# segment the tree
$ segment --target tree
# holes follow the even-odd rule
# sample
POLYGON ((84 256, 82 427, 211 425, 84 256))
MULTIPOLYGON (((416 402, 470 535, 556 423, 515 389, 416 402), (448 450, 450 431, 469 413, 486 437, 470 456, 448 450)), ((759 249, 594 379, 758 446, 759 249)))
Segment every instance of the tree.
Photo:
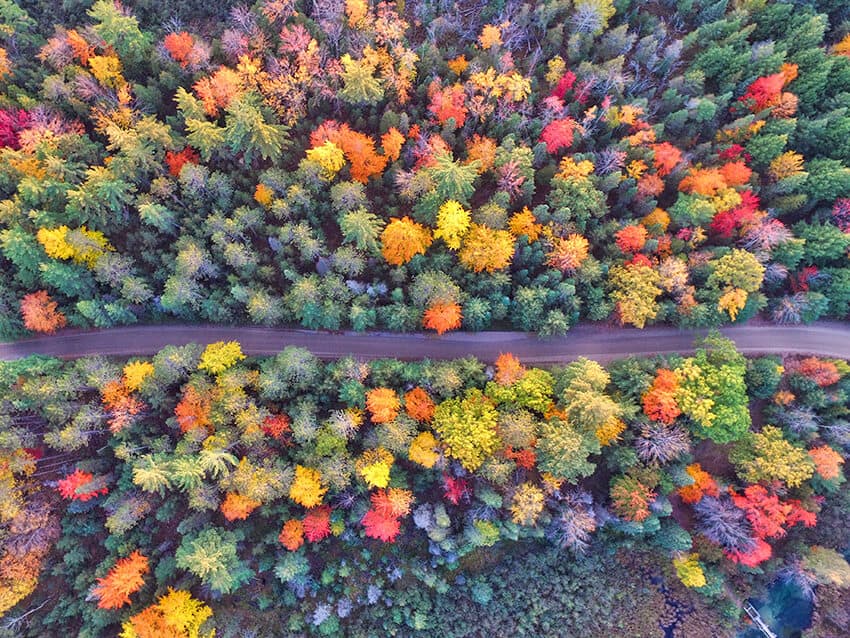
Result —
POLYGON ((514 254, 514 238, 508 231, 491 229, 487 226, 473 223, 463 241, 459 257, 462 264, 475 272, 486 272, 491 273, 505 268, 509 265, 514 254))
POLYGON ((646 228, 641 225, 627 225, 615 234, 615 240, 619 249, 625 253, 636 253, 643 249, 648 235, 646 228))
POLYGON ((186 68, 190 64, 191 60, 190 56, 194 46, 194 40, 190 33, 184 31, 178 32, 173 32, 166 35, 163 42, 163 46, 172 58, 179 63, 182 68, 186 68))
POLYGON ((693 588, 699 588, 704 587, 707 583, 702 565, 699 561, 699 554, 692 553, 684 556, 673 558, 673 565, 680 580, 686 587, 693 588))
POLYGON ((379 79, 374 77, 375 65, 365 57, 355 61, 349 54, 344 54, 340 59, 343 69, 342 75, 343 87, 339 92, 339 97, 346 102, 353 104, 376 104, 384 98, 384 89, 379 79))
POLYGON ((345 166, 345 158, 343 150, 332 141, 328 140, 319 146, 306 150, 306 159, 317 164, 322 168, 322 177, 327 181, 332 181, 340 170, 345 166))
POLYGON ((738 469, 739 475, 748 482, 773 481, 783 481, 789 487, 797 487, 812 477, 815 469, 814 462, 803 448, 795 445, 785 439, 781 429, 767 425, 760 432, 754 433, 739 443, 738 447, 730 454, 730 458, 738 469))
POLYGON ((675 397, 678 386, 678 379, 673 371, 661 368, 656 373, 656 377, 647 393, 642 396, 643 412, 651 419, 667 424, 672 424, 681 413, 675 397))
POLYGON ((623 266, 614 266, 609 271, 609 282, 612 287, 611 298, 616 303, 621 324, 629 323, 639 328, 643 328, 648 320, 654 319, 658 312, 657 298, 661 293, 659 273, 649 266, 641 264, 630 264, 623 266))
POLYGON ((295 466, 295 477, 289 491, 289 498, 300 505, 308 508, 320 505, 324 496, 328 490, 321 483, 321 476, 320 471, 299 465, 295 466))
POLYGON ((411 461, 430 469, 436 464, 440 457, 439 448, 439 443, 432 433, 426 431, 419 434, 414 438, 409 447, 408 456, 411 461))
POLYGON ((399 518, 394 516, 388 515, 372 506, 365 514, 361 520, 361 524, 364 526, 365 535, 370 538, 380 540, 386 543, 391 543, 395 541, 401 529, 401 523, 399 518))
POLYGON ((92 593, 94 597, 98 599, 98 607, 102 609, 117 609, 131 602, 129 596, 139 590, 144 584, 143 575, 149 572, 148 559, 136 549, 129 556, 118 560, 106 576, 98 579, 98 585, 93 588, 92 593))
POLYGON ((254 573, 239 559, 236 548, 236 536, 230 532, 221 532, 214 528, 207 528, 192 536, 185 536, 175 554, 176 564, 179 568, 188 570, 214 591, 223 594, 232 593, 251 578, 254 573))
POLYGON ((369 411, 371 420, 375 423, 386 423, 392 421, 397 417, 400 406, 399 400, 395 391, 389 388, 375 388, 366 393, 366 406, 369 411))
POLYGON ((181 399, 175 407, 175 416, 182 432, 187 432, 195 428, 205 428, 211 431, 212 425, 210 420, 211 404, 211 400, 207 393, 198 391, 194 385, 188 384, 184 389, 181 399))
POLYGON ((386 488, 390 479, 390 471, 394 462, 394 458, 390 452, 382 447, 372 449, 367 449, 357 460, 355 467, 358 474, 370 488, 386 488))
POLYGON ((278 538, 279 542, 290 551, 295 551, 301 547, 304 542, 304 527, 302 521, 295 519, 289 519, 284 524, 278 538))
POLYGON ((459 202, 452 200, 448 200, 439 208, 437 219, 437 229, 434 234, 434 239, 443 239, 447 246, 453 250, 459 250, 461 241, 469 228, 470 216, 470 212, 463 207, 459 202))
POLYGON ((230 100, 226 107, 226 125, 224 133, 224 142, 234 156, 239 154, 244 164, 250 166, 256 157, 275 163, 280 159, 284 151, 291 143, 288 136, 288 126, 271 122, 272 118, 263 107, 261 98, 256 93, 249 93, 230 100))
POLYGON ((556 154, 563 149, 568 149, 572 146, 574 134, 580 126, 571 118, 564 119, 557 119, 552 121, 546 125, 541 133, 540 140, 545 143, 547 151, 552 154, 556 154))
POLYGON ((235 341, 225 342, 220 342, 211 343, 205 348, 198 366, 199 370, 204 370, 214 375, 220 374, 245 358, 239 343, 235 341))
POLYGON ((85 472, 78 468, 73 472, 57 482, 57 488, 60 493, 65 499, 74 500, 85 502, 99 495, 107 494, 108 490, 102 478, 95 478, 91 473, 85 472))
POLYGON ((331 527, 330 522, 331 508, 327 505, 314 508, 308 511, 303 520, 303 526, 305 538, 310 542, 319 542, 331 534, 331 527))
POLYGON ((584 477, 592 474, 596 466, 588 457, 600 453, 600 444, 594 430, 583 432, 579 430, 566 420, 552 418, 540 425, 538 442, 536 448, 539 469, 567 482, 574 483, 584 477))
POLYGON ((59 311, 57 303, 51 299, 46 291, 41 290, 36 292, 25 295, 21 302, 21 311, 25 327, 29 330, 51 334, 58 329, 65 327, 67 321, 65 315, 59 311))
POLYGON ((642 522, 648 518, 650 514, 649 507, 656 497, 656 493, 637 479, 629 475, 614 478, 611 482, 610 495, 613 509, 616 514, 625 520, 633 522, 642 522))
POLYGON ((552 249, 547 255, 547 264, 564 272, 569 273, 575 272, 587 258, 589 243, 587 239, 580 235, 576 234, 571 234, 566 238, 554 238, 552 249))
POLYGON ((436 407, 433 420, 433 426, 446 447, 446 453, 457 460, 470 472, 477 470, 489 455, 493 454, 501 444, 497 432, 498 414, 490 401, 477 389, 469 389, 462 398, 455 398, 444 401, 436 407))
POLYGON ((513 522, 519 525, 531 527, 535 525, 539 516, 542 512, 544 508, 544 496, 542 491, 533 484, 529 482, 525 482, 518 486, 512 498, 510 510, 513 522))
POLYGON ((816 473, 823 479, 827 481, 843 481, 842 469, 841 467, 845 462, 841 454, 828 445, 824 445, 809 450, 808 453, 814 464, 816 473))
POLYGON ((406 217, 400 218, 391 218, 389 223, 384 229, 381 235, 382 253, 387 262, 395 266, 399 266, 409 261, 417 254, 423 254, 433 241, 430 230, 406 217))
POLYGON ((462 318, 462 314, 460 305, 456 303, 436 303, 427 308, 423 316, 423 327, 435 330, 440 335, 447 331, 456 329, 461 326, 462 318))
POLYGON ((434 402, 428 393, 422 388, 417 386, 404 395, 404 404, 407 414, 414 419, 421 422, 428 422, 432 419, 435 408, 434 402))
POLYGON ((360 207, 341 216, 339 220, 340 229, 343 235, 343 242, 352 243, 359 249, 367 251, 372 254, 378 254, 380 247, 377 238, 385 226, 385 222, 377 216, 369 212, 364 208, 360 207))
POLYGON ((220 510, 227 521, 242 520, 246 520, 250 513, 262 504, 261 502, 250 498, 236 492, 228 492, 220 506, 220 510))
POLYGON ((166 594, 159 597, 157 603, 130 617, 122 626, 121 638, 213 638, 215 630, 208 626, 213 614, 212 609, 201 601, 194 599, 189 591, 175 590, 169 587, 166 594), (202 627, 207 627, 208 631, 204 631, 202 627))

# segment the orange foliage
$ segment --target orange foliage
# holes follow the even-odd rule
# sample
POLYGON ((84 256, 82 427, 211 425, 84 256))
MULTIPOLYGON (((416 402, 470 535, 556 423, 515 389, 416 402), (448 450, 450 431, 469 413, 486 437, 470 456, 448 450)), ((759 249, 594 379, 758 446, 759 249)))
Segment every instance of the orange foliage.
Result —
POLYGON ((658 369, 656 378, 650 388, 642 398, 644 413, 651 419, 667 424, 671 424, 682 413, 674 397, 678 386, 678 379, 673 371, 665 369, 658 369))
POLYGON ((505 450, 505 457, 516 462, 518 467, 528 470, 533 469, 536 463, 536 455, 534 450, 528 448, 515 451, 509 445, 505 450))
POLYGON ((521 379, 525 374, 526 370, 517 357, 510 353, 500 353, 495 362, 496 371, 495 376, 496 382, 502 385, 509 385, 521 379))
POLYGON ((679 495, 685 503, 693 504, 698 502, 706 495, 715 497, 719 496, 719 488, 716 482, 709 473, 705 472, 701 467, 699 463, 688 465, 685 472, 695 481, 689 485, 681 487, 677 490, 679 495))
POLYGON ((94 55, 95 51, 94 48, 75 30, 73 29, 66 32, 66 41, 71 48, 75 57, 77 57, 83 65, 87 65, 90 57, 94 55))
POLYGON ((319 542, 331 534, 330 524, 330 519, 331 507, 324 505, 319 507, 309 510, 303 521, 303 527, 304 535, 309 542, 319 542))
POLYGON ((693 194, 698 194, 706 196, 712 196, 716 195, 718 191, 726 187, 727 185, 721 172, 715 168, 694 168, 689 171, 687 176, 681 180, 678 187, 680 191, 693 194))
POLYGON ((111 381, 106 384, 101 391, 102 401, 107 410, 112 413, 109 422, 110 432, 117 433, 129 424, 133 417, 144 409, 144 404, 135 397, 131 395, 129 390, 122 381, 111 381))
POLYGON ((474 134, 467 144, 468 162, 479 161, 478 171, 480 175, 494 166, 497 147, 495 140, 491 138, 474 134))
POLYGON ((841 376, 836 365, 832 362, 820 359, 816 357, 809 357, 799 362, 799 373, 814 381, 819 387, 826 387, 836 383, 840 380, 841 376))
POLYGON ((290 551, 295 551, 303 545, 304 541, 304 527, 302 522, 297 519, 291 519, 286 521, 277 539, 290 551))
POLYGON ((92 590, 92 594, 98 599, 98 608, 105 609, 117 609, 131 602, 129 595, 139 590, 144 584, 143 575, 149 572, 148 559, 137 550, 130 554, 127 558, 119 559, 111 570, 102 578, 98 578, 98 585, 92 590))
POLYGON ((553 248, 547 255, 547 264, 566 272, 571 272, 576 270, 588 256, 589 241, 581 235, 576 234, 572 234, 565 238, 556 238, 553 242, 553 248))
POLYGON ((828 445, 824 445, 808 451, 809 456, 814 462, 817 473, 825 480, 833 480, 841 477, 841 466, 845 461, 841 455, 828 445))
POLYGON ((735 161, 722 165, 719 170, 725 182, 729 186, 736 186, 743 185, 748 183, 752 174, 751 169, 742 161, 735 161))
POLYGON ((380 174, 384 169, 388 160, 388 155, 377 155, 374 141, 366 135, 353 130, 346 124, 342 124, 329 120, 320 125, 310 136, 311 146, 316 149, 327 141, 331 141, 342 150, 350 165, 351 178, 366 185, 370 177, 380 174))
POLYGON ((638 180, 637 187, 638 196, 646 198, 654 197, 662 193, 665 186, 664 182, 658 174, 652 173, 647 173, 638 180))
POLYGON ((51 334, 67 324, 66 318, 58 309, 57 303, 51 299, 46 291, 42 290, 25 295, 21 301, 21 312, 26 329, 33 331, 51 334))
POLYGON ((220 510, 224 516, 228 521, 247 519, 251 512, 262 504, 258 501, 254 500, 235 492, 228 492, 224 500, 220 506, 220 510))
POLYGON ((398 488, 391 488, 387 489, 378 489, 370 496, 373 508, 383 517, 400 517, 408 515, 413 502, 413 493, 409 490, 398 488))
POLYGON ((383 256, 389 264, 397 266, 404 264, 418 254, 424 254, 433 241, 430 230, 406 216, 402 218, 391 218, 389 223, 384 229, 381 236, 383 256))
POLYGON ((392 421, 397 417, 400 403, 395 391, 389 388, 376 388, 366 393, 366 402, 371 418, 374 423, 384 423, 392 421))
POLYGON ((201 395, 192 385, 188 385, 184 390, 182 398, 175 408, 175 415, 182 432, 187 432, 194 428, 206 428, 211 432, 212 426, 209 419, 211 407, 211 402, 209 397, 205 395, 201 395))
POLYGON ((394 161, 399 158, 401 149, 405 141, 405 137, 394 127, 391 127, 387 132, 382 135, 381 142, 384 154, 388 161, 394 161))
POLYGON ((461 326, 462 316, 461 307, 456 303, 435 303, 426 310, 423 317, 423 326, 427 329, 433 329, 440 335, 447 331, 456 329, 461 326))
POLYGON ((531 211, 526 206, 522 210, 512 215, 508 223, 511 234, 517 237, 526 235, 529 243, 536 241, 540 235, 543 229, 542 225, 538 224, 536 219, 531 211))
POLYGON ((418 421, 429 422, 433 416, 435 408, 434 402, 425 390, 420 387, 416 387, 406 393, 404 397, 405 408, 409 416, 410 416, 418 421))
POLYGON ((179 63, 181 67, 186 68, 190 61, 189 57, 194 45, 194 40, 192 36, 184 30, 179 33, 169 33, 164 39, 164 47, 175 61, 179 63))
POLYGON ((187 146, 181 151, 176 153, 172 151, 166 152, 165 159, 166 165, 168 166, 169 174, 175 177, 178 177, 184 164, 188 163, 197 164, 199 161, 199 156, 192 148, 187 146))
POLYGON ((291 444, 289 437, 291 430, 290 419, 286 414, 268 415, 262 423, 261 428, 266 435, 282 441, 286 446, 291 444))
POLYGON ((618 231, 615 235, 615 240, 618 247, 625 253, 634 253, 639 251, 644 247, 647 237, 647 231, 645 227, 638 225, 629 225, 618 231))
POLYGON ((651 144, 650 147, 654 152, 654 162, 658 176, 664 177, 670 174, 673 170, 682 160, 682 154, 680 150, 668 142, 661 142, 663 143, 651 144))
POLYGON ((433 113, 440 125, 444 124, 450 118, 454 119, 456 128, 462 127, 466 118, 467 110, 464 104, 464 91, 462 85, 458 84, 449 87, 441 88, 439 80, 434 79, 428 87, 428 93, 430 100, 429 111, 433 113))
POLYGON ((221 67, 210 76, 202 78, 194 84, 193 88, 202 102, 206 113, 213 117, 218 116, 219 110, 228 106, 232 99, 238 95, 241 89, 239 76, 237 72, 226 67, 221 67))

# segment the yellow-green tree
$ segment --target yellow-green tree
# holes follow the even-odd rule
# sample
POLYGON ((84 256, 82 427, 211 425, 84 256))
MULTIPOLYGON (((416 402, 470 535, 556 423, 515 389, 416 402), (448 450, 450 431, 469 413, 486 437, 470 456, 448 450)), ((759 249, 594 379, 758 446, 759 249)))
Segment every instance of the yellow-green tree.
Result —
POLYGON ((219 374, 223 372, 245 358, 239 343, 235 341, 228 342, 216 342, 208 345, 205 349, 198 364, 198 368, 215 375, 219 374))
POLYGON ((798 487, 813 476, 815 468, 814 462, 803 447, 792 444, 784 436, 781 429, 768 425, 759 432, 753 433, 747 438, 741 441, 737 448, 730 454, 730 458, 738 469, 738 474, 745 480, 752 483, 760 482, 783 481, 789 487, 798 487))
POLYGON ((448 399, 436 407, 433 419, 433 426, 446 447, 446 451, 449 456, 456 459, 469 471, 476 471, 485 460, 499 448, 501 444, 497 431, 498 414, 491 401, 478 389, 469 389, 463 398, 448 399))
POLYGON ((631 324, 639 328, 643 328, 648 320, 654 319, 658 312, 657 298, 661 293, 659 274, 652 267, 642 264, 630 264, 622 266, 613 266, 609 272, 609 283, 612 287, 611 298, 617 305, 621 324, 631 324))

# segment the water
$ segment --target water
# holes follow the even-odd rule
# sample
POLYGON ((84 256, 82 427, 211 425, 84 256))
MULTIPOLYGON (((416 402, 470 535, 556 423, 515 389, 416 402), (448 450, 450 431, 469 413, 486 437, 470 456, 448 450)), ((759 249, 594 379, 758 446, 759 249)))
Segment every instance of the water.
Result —
MULTIPOLYGON (((751 603, 758 610, 766 624, 774 631, 779 638, 797 638, 801 636, 802 630, 810 626, 814 607, 812 601, 806 597, 795 584, 780 580, 769 587, 766 600, 752 599, 751 603)), ((738 638, 764 638, 763 634, 753 626, 739 633, 738 638)))

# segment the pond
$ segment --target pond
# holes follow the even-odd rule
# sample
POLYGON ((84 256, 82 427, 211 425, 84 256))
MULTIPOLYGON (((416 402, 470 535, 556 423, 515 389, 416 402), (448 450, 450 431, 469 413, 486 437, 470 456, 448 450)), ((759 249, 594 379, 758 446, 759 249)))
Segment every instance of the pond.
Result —
MULTIPOLYGON (((780 638, 800 638, 803 630, 810 626, 813 612, 813 603, 795 583, 779 580, 769 587, 766 600, 751 599, 751 603, 760 613, 764 621, 776 634, 780 638)), ((739 633, 738 638, 764 638, 763 634, 753 626, 739 633)))

